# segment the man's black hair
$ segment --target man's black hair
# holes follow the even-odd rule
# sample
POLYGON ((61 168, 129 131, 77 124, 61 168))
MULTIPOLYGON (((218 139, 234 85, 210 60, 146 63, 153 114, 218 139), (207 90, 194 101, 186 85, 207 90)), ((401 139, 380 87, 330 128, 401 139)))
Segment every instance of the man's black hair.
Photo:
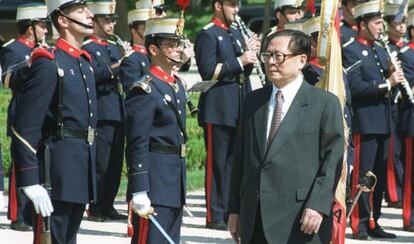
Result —
POLYGON ((274 38, 281 37, 290 37, 290 40, 288 46, 289 50, 295 55, 300 55, 302 54, 306 55, 308 60, 310 59, 311 51, 311 41, 309 37, 304 33, 301 31, 287 29, 289 30, 285 30, 273 33, 271 35, 267 36, 263 43, 261 52, 267 49, 269 44, 274 38))
POLYGON ((30 20, 20 20, 22 21, 18 21, 17 24, 18 33, 21 35, 24 35, 29 27, 32 26, 32 21, 30 20))

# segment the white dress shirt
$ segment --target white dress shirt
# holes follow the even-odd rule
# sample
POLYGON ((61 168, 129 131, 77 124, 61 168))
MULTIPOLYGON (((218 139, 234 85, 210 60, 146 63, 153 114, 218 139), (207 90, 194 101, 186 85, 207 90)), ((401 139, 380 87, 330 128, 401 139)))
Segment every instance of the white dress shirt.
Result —
POLYGON ((276 94, 278 90, 281 90, 283 97, 282 112, 281 116, 281 120, 282 122, 291 105, 303 81, 303 77, 301 73, 295 80, 291 82, 281 89, 277 88, 273 83, 273 89, 270 97, 270 101, 269 103, 267 117, 268 115, 267 122, 267 138, 269 137, 269 133, 271 125, 271 123, 274 111, 276 104, 276 94))

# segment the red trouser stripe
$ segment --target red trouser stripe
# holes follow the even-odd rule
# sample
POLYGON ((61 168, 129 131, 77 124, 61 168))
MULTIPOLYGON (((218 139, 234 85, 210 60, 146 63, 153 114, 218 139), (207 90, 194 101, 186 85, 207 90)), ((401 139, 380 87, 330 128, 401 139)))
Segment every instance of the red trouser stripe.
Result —
POLYGON ((398 197, 396 183, 396 175, 394 161, 394 139, 395 135, 391 134, 389 142, 388 158, 387 163, 387 178, 388 194, 391 202, 396 202, 398 201, 398 197))
POLYGON ((412 176, 412 149, 413 151, 412 142, 413 137, 406 137, 405 139, 406 151, 405 174, 404 183, 403 204, 403 225, 406 226, 410 226, 411 206, 412 190, 411 186, 412 176))
MULTIPOLYGON (((353 142, 355 147, 355 154, 353 166, 351 191, 351 195, 352 199, 354 199, 358 191, 357 185, 359 184, 360 162, 360 134, 354 134, 353 138, 353 142)), ((352 231, 354 234, 358 234, 359 230, 359 211, 358 202, 355 206, 351 215, 351 225, 352 231)))
POLYGON ((212 169, 213 163, 213 140, 212 135, 213 125, 211 124, 207 124, 207 150, 206 171, 206 195, 207 219, 207 223, 209 223, 212 221, 211 204, 211 191, 212 177, 212 173, 213 167, 212 169))
POLYGON ((138 244, 145 244, 147 243, 148 231, 148 219, 143 218, 139 217, 139 229, 138 244))
POLYGON ((15 169, 15 164, 16 163, 12 162, 12 168, 10 178, 10 182, 9 197, 10 210, 9 217, 11 221, 16 221, 17 219, 17 193, 15 169))
POLYGON ((36 226, 34 234, 34 239, 35 239, 34 243, 37 244, 42 244, 40 243, 41 239, 41 236, 43 228, 43 219, 41 215, 40 214, 36 214, 36 226))

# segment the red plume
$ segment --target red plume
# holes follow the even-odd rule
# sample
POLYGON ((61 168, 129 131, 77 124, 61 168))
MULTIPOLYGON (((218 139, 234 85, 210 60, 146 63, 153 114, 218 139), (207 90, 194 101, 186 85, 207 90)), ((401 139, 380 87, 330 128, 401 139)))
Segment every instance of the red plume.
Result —
POLYGON ((306 11, 308 11, 313 15, 311 16, 315 16, 316 10, 315 4, 315 0, 307 0, 307 4, 306 11))
POLYGON ((190 2, 190 0, 177 0, 177 4, 181 9, 181 10, 185 11, 188 6, 189 6, 190 2))

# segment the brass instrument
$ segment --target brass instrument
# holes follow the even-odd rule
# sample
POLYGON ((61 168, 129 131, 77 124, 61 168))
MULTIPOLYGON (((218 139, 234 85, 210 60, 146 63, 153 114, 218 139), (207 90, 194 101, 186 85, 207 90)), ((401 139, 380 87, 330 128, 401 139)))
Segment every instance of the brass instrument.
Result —
MULTIPOLYGON (((390 48, 388 44, 388 40, 385 39, 383 34, 381 32, 379 39, 382 45, 385 49, 387 53, 389 60, 396 70, 399 71, 400 69, 399 65, 398 64, 398 58, 397 56, 393 56, 390 48)), ((414 105, 414 98, 413 93, 410 86, 409 82, 405 79, 403 83, 400 84, 400 89, 403 94, 404 95, 405 95, 410 103, 410 104, 414 105)))
MULTIPOLYGON (((235 18, 235 20, 240 30, 244 40, 247 45, 248 40, 254 35, 250 29, 249 30, 243 21, 240 17, 241 16, 236 15, 235 18)), ((260 79, 262 85, 265 86, 266 84, 266 78, 262 68, 261 64, 258 58, 256 62, 254 65, 254 67, 260 79)), ((250 47, 246 45, 249 51, 250 50, 252 49, 250 47)))

